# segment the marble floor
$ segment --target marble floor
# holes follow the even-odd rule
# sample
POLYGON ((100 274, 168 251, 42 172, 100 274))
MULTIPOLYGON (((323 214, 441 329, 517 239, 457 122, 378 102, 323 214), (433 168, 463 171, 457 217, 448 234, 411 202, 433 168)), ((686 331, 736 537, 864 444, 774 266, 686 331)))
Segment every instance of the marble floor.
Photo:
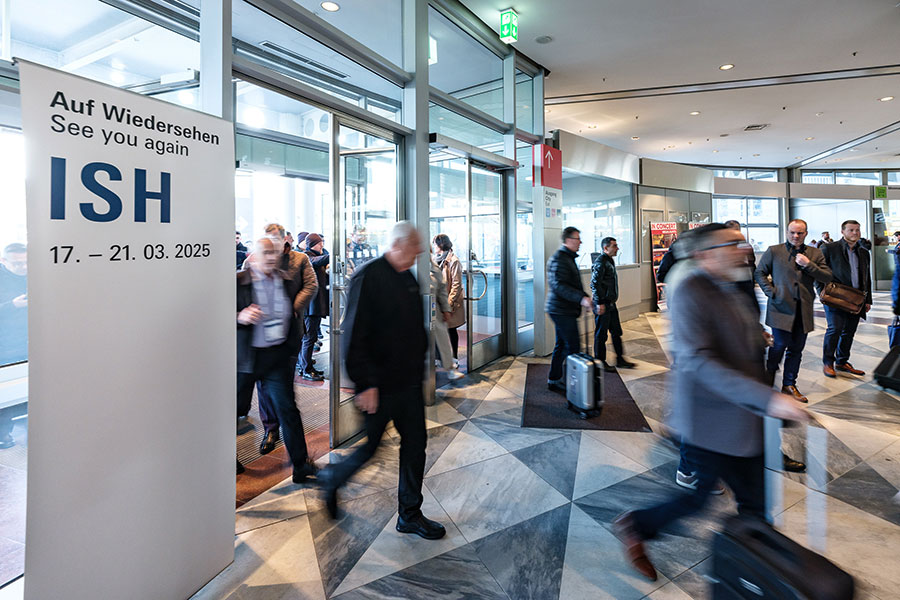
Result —
MULTIPOLYGON (((447 537, 435 542, 395 532, 396 490, 399 441, 390 429, 375 459, 353 479, 341 495, 341 519, 330 521, 315 487, 283 482, 240 508, 236 517, 235 562, 195 595, 195 599, 261 600, 297 598, 354 600, 400 598, 681 599, 710 597, 708 581, 711 531, 734 506, 729 494, 713 499, 706 513, 683 521, 648 546, 661 575, 657 582, 646 582, 627 567, 609 523, 622 510, 643 506, 673 492, 677 453, 656 433, 521 429, 519 423, 527 364, 545 360, 511 356, 438 391, 438 404, 427 409, 428 443, 423 512, 447 526, 447 537)), ((804 475, 781 477, 785 497, 778 525, 794 539, 807 544, 808 506, 814 525, 826 525, 824 539, 816 542, 829 558, 856 576, 862 599, 883 600, 897 597, 900 581, 895 555, 900 549, 900 506, 891 502, 900 487, 900 396, 876 387, 870 376, 827 379, 821 375, 821 345, 825 319, 817 318, 817 330, 810 336, 798 385, 809 397, 814 419, 828 431, 827 482, 824 494, 807 489, 804 475)), ((667 408, 668 324, 665 315, 647 314, 624 324, 626 352, 639 368, 621 373, 630 392, 657 433, 667 408)), ((886 328, 883 324, 862 323, 853 348, 852 364, 870 373, 887 350, 886 328)), ((802 456, 804 437, 789 431, 784 441, 791 454, 802 456)), ((336 461, 348 451, 336 450, 320 461, 336 461)))

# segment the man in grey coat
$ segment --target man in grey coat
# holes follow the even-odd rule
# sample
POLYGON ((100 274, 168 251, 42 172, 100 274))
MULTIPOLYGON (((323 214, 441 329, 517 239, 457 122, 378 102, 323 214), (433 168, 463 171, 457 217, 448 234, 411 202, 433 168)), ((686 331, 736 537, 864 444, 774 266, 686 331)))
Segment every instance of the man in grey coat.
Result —
POLYGON ((763 416, 767 414, 781 419, 804 420, 807 413, 792 397, 772 390, 765 382, 765 372, 760 359, 765 343, 756 308, 747 294, 737 288, 736 283, 744 277, 747 245, 741 233, 719 224, 711 224, 694 230, 691 237, 691 252, 698 266, 680 285, 670 304, 674 355, 674 392, 672 398, 672 427, 682 438, 688 457, 698 468, 699 481, 695 492, 681 492, 666 502, 652 508, 625 513, 613 522, 617 535, 626 547, 626 556, 634 568, 649 579, 656 580, 656 571, 646 554, 643 541, 653 538, 666 525, 700 510, 705 504, 717 480, 721 478, 734 492, 740 514, 764 518, 763 416))
POLYGON ((791 395, 800 402, 809 402, 796 386, 803 351, 808 335, 814 328, 813 310, 814 282, 825 284, 831 281, 832 274, 821 251, 804 243, 808 232, 807 222, 795 218, 787 225, 787 243, 770 246, 763 255, 756 269, 755 278, 760 287, 768 298, 765 324, 772 328, 773 345, 769 348, 766 365, 769 379, 772 383, 781 361, 784 356, 784 368, 781 391, 791 395))

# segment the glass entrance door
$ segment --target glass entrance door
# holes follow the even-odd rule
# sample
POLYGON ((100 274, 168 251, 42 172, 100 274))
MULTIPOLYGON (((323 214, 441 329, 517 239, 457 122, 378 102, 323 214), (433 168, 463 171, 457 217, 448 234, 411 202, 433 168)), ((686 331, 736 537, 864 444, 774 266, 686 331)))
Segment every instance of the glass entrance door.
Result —
POLYGON ((330 335, 333 380, 331 390, 331 446, 335 447, 347 441, 363 430, 363 417, 353 404, 354 386, 345 369, 341 341, 344 332, 342 328, 346 312, 347 287, 354 272, 367 262, 383 254, 389 243, 390 230, 399 219, 398 168, 398 150, 396 142, 342 124, 337 121, 332 168, 337 172, 336 210, 334 216, 335 239, 330 244, 334 258, 331 278, 332 316, 330 335))
POLYGON ((498 170, 467 157, 460 157, 441 150, 432 152, 430 160, 430 237, 432 241, 439 232, 448 236, 462 268, 462 286, 465 322, 457 328, 459 343, 458 351, 460 368, 468 373, 506 353, 505 335, 504 268, 505 252, 502 235, 505 227, 502 208, 503 178, 498 170))

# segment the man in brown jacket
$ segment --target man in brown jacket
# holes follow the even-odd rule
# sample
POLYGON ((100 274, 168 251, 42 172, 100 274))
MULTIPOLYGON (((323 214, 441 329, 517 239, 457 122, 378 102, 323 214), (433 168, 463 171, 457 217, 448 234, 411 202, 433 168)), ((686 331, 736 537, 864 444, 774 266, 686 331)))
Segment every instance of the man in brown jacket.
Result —
MULTIPOLYGON (((295 346, 291 348, 291 359, 284 367, 291 372, 291 380, 293 380, 293 373, 305 330, 304 323, 304 316, 310 303, 317 293, 318 289, 317 277, 307 255, 293 250, 285 242, 285 228, 276 222, 266 226, 265 231, 266 236, 271 239, 276 248, 283 248, 283 252, 275 266, 286 275, 288 296, 293 299, 294 317, 297 321, 298 333, 295 346)), ((265 435, 259 447, 260 454, 266 454, 272 451, 279 438, 279 430, 280 424, 270 395, 267 390, 265 381, 259 381, 257 385, 260 417, 264 425, 265 435)))

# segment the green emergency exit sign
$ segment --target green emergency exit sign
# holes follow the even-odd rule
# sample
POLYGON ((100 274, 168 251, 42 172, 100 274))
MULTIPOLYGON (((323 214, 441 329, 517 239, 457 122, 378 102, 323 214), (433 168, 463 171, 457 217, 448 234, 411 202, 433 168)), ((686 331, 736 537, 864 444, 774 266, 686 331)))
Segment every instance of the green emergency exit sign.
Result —
POLYGON ((875 186, 875 199, 887 199, 887 186, 875 186))
POLYGON ((518 38, 518 14, 511 8, 501 11, 500 35, 501 41, 507 44, 517 42, 518 38))

